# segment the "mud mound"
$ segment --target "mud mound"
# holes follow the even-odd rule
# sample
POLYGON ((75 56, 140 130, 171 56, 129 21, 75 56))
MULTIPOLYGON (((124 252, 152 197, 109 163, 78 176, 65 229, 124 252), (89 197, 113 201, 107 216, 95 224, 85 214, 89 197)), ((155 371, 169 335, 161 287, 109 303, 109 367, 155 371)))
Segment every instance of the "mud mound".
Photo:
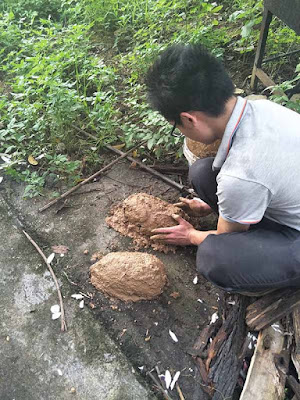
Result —
POLYGON ((105 256, 98 262, 91 266, 91 282, 97 289, 105 294, 119 299, 125 301, 131 301, 135 302, 141 300, 149 300, 154 298, 161 294, 167 281, 164 265, 156 256, 145 253, 135 252, 117 252, 110 253, 105 256))
POLYGON ((189 220, 188 216, 183 210, 156 197, 143 193, 137 193, 139 194, 134 194, 112 208, 110 212, 112 215, 106 218, 106 223, 111 227, 123 235, 132 238, 136 249, 151 247, 156 250, 161 251, 166 253, 171 251, 175 252, 176 246, 166 245, 150 240, 151 232, 154 229, 164 227, 168 227, 177 225, 177 222, 172 218, 172 214, 177 214, 183 217, 184 219, 189 220))

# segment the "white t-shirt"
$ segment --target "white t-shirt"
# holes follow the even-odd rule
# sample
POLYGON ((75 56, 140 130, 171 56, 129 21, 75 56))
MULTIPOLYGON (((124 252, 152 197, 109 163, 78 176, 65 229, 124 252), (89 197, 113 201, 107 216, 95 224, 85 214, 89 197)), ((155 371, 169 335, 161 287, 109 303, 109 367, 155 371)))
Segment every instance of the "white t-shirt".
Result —
POLYGON ((278 223, 291 227, 300 231, 300 115, 284 107, 267 100, 248 101, 238 96, 237 102, 223 136, 221 144, 213 164, 214 171, 220 169, 217 179, 217 191, 219 212, 222 217, 227 220, 244 224, 255 224, 265 217, 278 223))

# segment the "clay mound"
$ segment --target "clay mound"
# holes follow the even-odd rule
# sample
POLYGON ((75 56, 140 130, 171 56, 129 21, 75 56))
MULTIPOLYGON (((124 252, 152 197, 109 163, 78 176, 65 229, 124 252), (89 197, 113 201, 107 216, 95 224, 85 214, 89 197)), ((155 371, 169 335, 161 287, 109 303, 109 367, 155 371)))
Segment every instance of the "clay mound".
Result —
POLYGON ((221 140, 218 140, 213 143, 208 145, 195 141, 192 140, 188 138, 187 137, 186 142, 187 146, 190 151, 199 158, 214 157, 217 153, 221 140))
POLYGON ((110 253, 105 256, 99 261, 91 266, 91 282, 97 289, 105 294, 127 302, 128 301, 150 300, 161 294, 167 281, 164 265, 156 256, 145 253, 137 252, 117 252, 110 253))
POLYGON ((189 220, 188 216, 184 211, 179 208, 160 199, 145 193, 137 193, 139 194, 134 194, 112 208, 110 212, 112 215, 106 218, 106 223, 111 227, 123 235, 132 238, 136 249, 151 247, 156 250, 167 253, 171 251, 175 252, 175 246, 161 244, 149 239, 153 235, 151 231, 157 228, 174 226, 178 223, 172 218, 172 214, 177 214, 183 217, 184 219, 189 220))

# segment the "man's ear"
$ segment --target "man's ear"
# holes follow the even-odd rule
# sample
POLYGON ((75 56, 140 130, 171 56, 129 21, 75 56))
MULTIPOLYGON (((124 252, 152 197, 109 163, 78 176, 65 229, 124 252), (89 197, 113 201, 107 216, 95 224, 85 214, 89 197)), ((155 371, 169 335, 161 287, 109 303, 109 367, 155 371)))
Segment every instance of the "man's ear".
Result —
POLYGON ((197 121, 196 116, 193 114, 189 112, 182 112, 180 113, 181 125, 183 126, 187 126, 185 127, 191 126, 195 126, 197 121))

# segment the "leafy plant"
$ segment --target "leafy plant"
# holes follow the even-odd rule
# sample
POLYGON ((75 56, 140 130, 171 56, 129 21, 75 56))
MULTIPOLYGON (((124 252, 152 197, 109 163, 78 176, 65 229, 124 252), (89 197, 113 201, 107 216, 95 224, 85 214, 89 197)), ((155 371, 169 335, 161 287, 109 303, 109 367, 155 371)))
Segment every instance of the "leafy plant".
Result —
MULTIPOLYGON (((0 23, 0 37, 4 38, 7 44, 0 56, 1 65, 0 72, 5 73, 6 87, 0 93, 1 126, 0 131, 0 152, 9 155, 14 162, 6 168, 8 173, 26 181, 31 180, 30 185, 40 189, 43 185, 34 172, 30 179, 27 171, 23 174, 24 164, 30 154, 36 157, 46 153, 46 157, 41 162, 41 172, 53 173, 55 169, 60 173, 73 178, 69 182, 79 179, 72 166, 70 158, 81 157, 83 151, 78 145, 78 140, 69 125, 78 123, 99 130, 98 145, 102 145, 106 139, 111 142, 116 124, 115 95, 114 83, 117 78, 114 69, 106 66, 103 60, 89 53, 92 47, 89 38, 90 26, 75 24, 66 27, 41 18, 39 27, 33 27, 33 22, 16 18, 11 12, 2 16, 0 23), (61 148, 65 152, 64 156, 57 155, 61 148)), ((80 161, 76 161, 76 168, 79 169, 80 161)))
MULTIPOLYGON (((293 99, 293 97, 289 98, 286 92, 291 91, 295 88, 296 85, 299 86, 300 82, 300 62, 297 66, 295 71, 296 75, 293 79, 286 81, 279 85, 276 85, 272 90, 273 95, 272 93, 271 99, 275 102, 279 104, 283 105, 291 109, 300 113, 300 98, 298 97, 297 99, 293 99)), ((300 91, 300 86, 298 91, 299 93, 300 91)))
MULTIPOLYGON (((143 81, 144 74, 158 53, 171 43, 202 43, 218 57, 234 50, 237 58, 243 54, 254 53, 262 17, 262 0, 225 0, 217 2, 210 0, 108 0, 3 0, 0 6, 0 152, 5 161, 0 167, 15 179, 26 182, 26 197, 42 194, 45 183, 62 181, 69 185, 76 183, 82 174, 95 170, 102 161, 97 152, 105 144, 122 140, 129 148, 136 141, 147 139, 147 146, 139 151, 147 157, 157 157, 174 162, 182 156, 182 139, 171 137, 169 124, 159 115, 148 108, 143 81), (80 136, 74 125, 93 133, 95 140, 80 136), (30 165, 29 156, 38 161, 37 165, 30 165)), ((276 54, 300 42, 293 32, 274 17, 269 35, 267 54, 276 54)), ((279 96, 274 94, 275 101, 299 111, 299 103, 292 101, 285 95, 279 96)), ((284 82, 280 87, 285 90, 291 89, 299 80, 299 65, 295 79, 284 82)))

